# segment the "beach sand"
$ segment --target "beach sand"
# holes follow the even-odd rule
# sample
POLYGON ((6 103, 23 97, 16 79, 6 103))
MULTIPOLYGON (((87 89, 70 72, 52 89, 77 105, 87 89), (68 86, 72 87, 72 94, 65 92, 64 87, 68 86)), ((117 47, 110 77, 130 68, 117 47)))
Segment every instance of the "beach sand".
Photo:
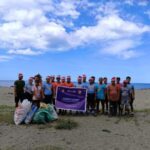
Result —
MULTIPOLYGON (((137 90, 136 93, 134 105, 135 109, 137 110, 134 117, 113 117, 111 118, 107 116, 98 115, 97 117, 91 116, 60 116, 61 119, 72 119, 80 125, 76 128, 71 130, 60 130, 53 128, 56 122, 50 123, 46 125, 21 125, 17 126, 13 124, 4 123, 0 123, 0 150, 11 150, 9 149, 18 150, 33 150, 38 149, 67 150, 119 150, 150 150, 149 140, 150 142, 150 133, 149 135, 150 127, 150 111, 147 111, 147 109, 150 109, 150 90, 137 90)), ((0 87, 0 105, 5 105, 14 106, 13 93, 13 88, 4 88, 0 87)))

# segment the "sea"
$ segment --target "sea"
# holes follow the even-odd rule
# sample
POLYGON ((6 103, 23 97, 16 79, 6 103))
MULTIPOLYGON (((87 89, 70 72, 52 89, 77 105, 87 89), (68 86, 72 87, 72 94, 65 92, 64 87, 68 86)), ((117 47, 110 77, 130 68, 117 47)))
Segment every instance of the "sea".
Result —
MULTIPOLYGON (((133 85, 135 89, 139 90, 146 89, 150 89, 150 83, 132 83, 132 85, 133 85)), ((14 80, 0 80, 0 87, 10 87, 14 85, 14 80)))

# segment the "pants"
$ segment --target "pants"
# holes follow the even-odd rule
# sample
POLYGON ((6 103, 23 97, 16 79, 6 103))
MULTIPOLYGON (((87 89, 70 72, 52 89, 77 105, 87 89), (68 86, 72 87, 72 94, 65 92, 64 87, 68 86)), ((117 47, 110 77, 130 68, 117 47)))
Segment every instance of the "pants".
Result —
POLYGON ((116 101, 110 101, 110 107, 109 105, 110 109, 110 115, 115 116, 117 115, 117 108, 118 102, 116 101))
POLYGON ((118 103, 117 101, 118 105, 118 111, 120 115, 121 109, 121 99, 119 99, 118 103))
POLYGON ((89 111, 90 107, 92 112, 95 108, 95 94, 94 93, 92 94, 88 94, 87 99, 87 108, 89 111))
POLYGON ((130 101, 131 102, 129 102, 131 110, 132 113, 134 111, 133 104, 134 99, 132 97, 130 101))
POLYGON ((45 99, 42 101, 47 104, 52 104, 52 95, 45 95, 45 99))
POLYGON ((106 96, 104 104, 104 109, 106 106, 106 112, 108 112, 108 100, 107 96, 106 96))
POLYGON ((40 105, 41 100, 34 100, 33 99, 32 104, 37 106, 39 109, 40 105))
POLYGON ((28 99, 31 103, 32 101, 32 99, 33 95, 27 92, 25 94, 25 99, 28 99))
POLYGON ((97 99, 96 102, 96 111, 99 112, 99 102, 101 102, 102 112, 103 114, 104 112, 104 105, 105 101, 103 100, 97 99))
POLYGON ((18 104, 20 100, 21 104, 24 99, 24 93, 19 93, 19 95, 18 93, 16 97, 15 95, 15 107, 18 107, 18 104))

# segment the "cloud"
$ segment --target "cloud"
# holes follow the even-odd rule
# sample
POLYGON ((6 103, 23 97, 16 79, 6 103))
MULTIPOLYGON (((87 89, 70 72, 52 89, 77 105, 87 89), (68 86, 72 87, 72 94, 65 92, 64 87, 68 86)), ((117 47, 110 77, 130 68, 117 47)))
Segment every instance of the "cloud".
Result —
POLYGON ((81 13, 76 10, 76 3, 72 1, 64 0, 65 1, 61 1, 59 5, 55 5, 56 10, 55 8, 55 14, 58 16, 69 16, 73 18, 73 19, 77 19, 79 16, 80 14, 81 13))
POLYGON ((40 52, 36 51, 36 52, 31 50, 29 47, 28 49, 16 50, 10 50, 9 49, 8 54, 12 54, 23 55, 38 55, 42 53, 39 51, 40 52))
POLYGON ((0 62, 9 61, 11 58, 12 60, 12 57, 5 55, 0 55, 0 62))
POLYGON ((114 55, 112 56, 117 56, 120 58, 126 59, 134 57, 139 56, 139 53, 136 52, 135 48, 141 44, 141 41, 139 40, 143 33, 148 32, 150 31, 150 27, 145 25, 137 24, 133 22, 124 20, 120 17, 117 15, 109 15, 101 18, 96 26, 84 27, 83 27, 75 32, 74 35, 75 36, 74 38, 76 42, 75 44, 81 45, 84 44, 92 43, 97 43, 102 47, 101 51, 103 54, 114 55))
POLYGON ((132 6, 135 5, 143 6, 147 6, 149 2, 149 0, 125 0, 124 3, 132 6))
POLYGON ((124 3, 129 5, 133 5, 134 1, 135 0, 125 0, 124 3))
POLYGON ((133 50, 135 47, 139 45, 139 42, 129 39, 127 40, 121 39, 123 40, 117 40, 109 42, 103 47, 101 52, 104 54, 107 54, 117 56, 120 58, 127 59, 138 56, 140 54, 137 51, 133 50))
POLYGON ((149 0, 140 0, 138 3, 139 6, 147 6, 149 2, 149 0))
MULTIPOLYGON (((0 0, 0 34, 3 36, 0 36, 0 50, 7 50, 6 54, 25 55, 39 55, 45 53, 49 51, 53 52, 57 51, 61 52, 76 49, 81 46, 87 47, 86 46, 94 43, 103 47, 102 52, 106 54, 117 56, 121 56, 124 58, 129 58, 134 57, 136 52, 134 49, 138 46, 135 40, 140 38, 145 33, 150 31, 150 27, 141 23, 130 21, 126 18, 125 20, 120 14, 120 11, 118 7, 118 3, 109 2, 107 3, 94 3, 87 0, 71 1, 65 0, 61 1, 49 0, 24 0, 20 1, 14 0, 0 0), (84 15, 82 14, 82 10, 88 10, 87 13, 90 13, 89 9, 95 10, 94 17, 89 16, 90 22, 95 21, 95 25, 88 25, 76 26, 77 23, 84 19, 84 15), (114 46, 113 43, 122 43, 123 46, 114 46), (117 49, 115 50, 109 47, 113 46, 117 49), (106 45, 105 47, 100 45, 106 45), (101 14, 103 15, 96 15, 101 14)), ((130 3, 134 1, 128 0, 127 3, 130 3)))
POLYGON ((87 26, 89 27, 84 26, 82 27, 74 33, 73 34, 74 37, 76 42, 78 41, 78 45, 83 44, 81 43, 95 42, 100 41, 117 40, 121 38, 133 38, 137 36, 139 36, 145 32, 149 32, 150 31, 150 27, 145 25, 137 24, 136 24, 132 22, 123 20, 122 18, 117 15, 110 15, 102 18, 101 18, 96 26, 87 26))

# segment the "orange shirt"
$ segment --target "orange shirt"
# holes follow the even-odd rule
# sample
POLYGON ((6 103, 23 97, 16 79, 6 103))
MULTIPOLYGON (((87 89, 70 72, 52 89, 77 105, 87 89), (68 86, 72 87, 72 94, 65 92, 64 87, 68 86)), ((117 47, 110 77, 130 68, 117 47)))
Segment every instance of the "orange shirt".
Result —
POLYGON ((72 82, 68 83, 66 81, 66 86, 69 87, 74 87, 74 84, 72 82))
POLYGON ((119 100, 120 90, 118 86, 116 85, 109 85, 107 91, 108 95, 108 99, 112 101, 118 101, 119 100))
POLYGON ((60 86, 66 86, 66 82, 61 82, 60 86))
POLYGON ((61 82, 56 82, 52 84, 53 88, 54 94, 56 94, 56 90, 58 86, 61 86, 61 82))

